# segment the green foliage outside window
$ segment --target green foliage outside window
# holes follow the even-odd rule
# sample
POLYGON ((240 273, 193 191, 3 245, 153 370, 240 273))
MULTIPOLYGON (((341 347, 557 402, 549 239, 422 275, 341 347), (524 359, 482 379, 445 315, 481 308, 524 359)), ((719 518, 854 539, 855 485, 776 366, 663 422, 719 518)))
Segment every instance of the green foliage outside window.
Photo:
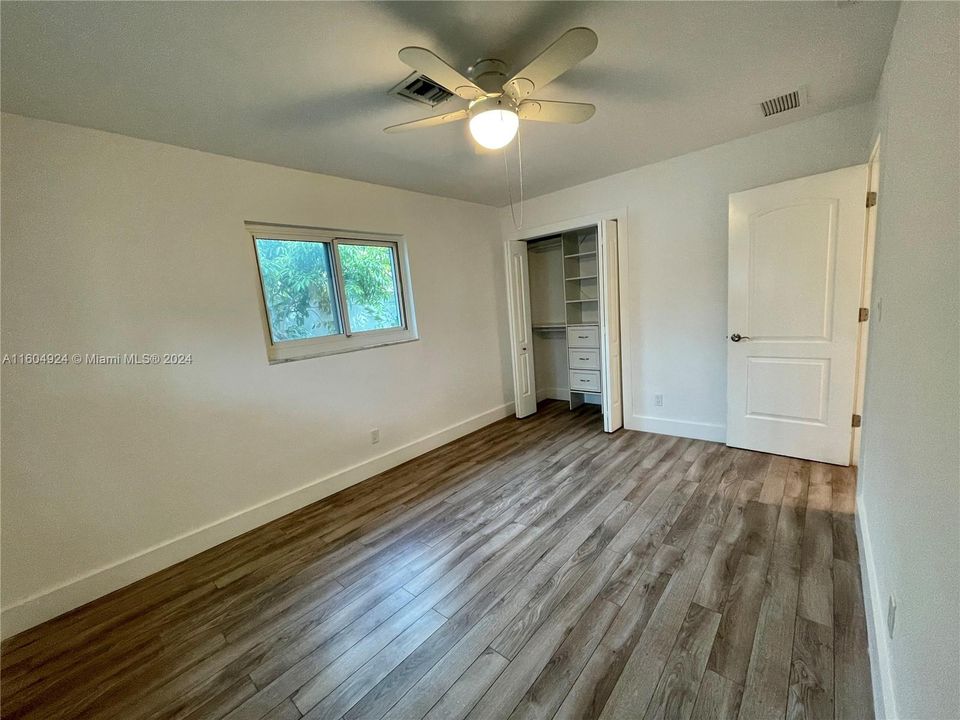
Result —
MULTIPOLYGON (((318 242, 262 239, 257 238, 256 245, 273 340, 279 342, 339 334, 343 332, 336 301, 335 285, 332 270, 332 252, 330 243, 318 242)), ((353 332, 401 327, 393 249, 385 246, 341 244, 339 250, 351 328, 353 332)))
POLYGON ((369 330, 400 327, 400 318, 394 268, 394 254, 392 248, 380 246, 341 244, 339 248, 347 297, 351 330, 356 332, 369 330))

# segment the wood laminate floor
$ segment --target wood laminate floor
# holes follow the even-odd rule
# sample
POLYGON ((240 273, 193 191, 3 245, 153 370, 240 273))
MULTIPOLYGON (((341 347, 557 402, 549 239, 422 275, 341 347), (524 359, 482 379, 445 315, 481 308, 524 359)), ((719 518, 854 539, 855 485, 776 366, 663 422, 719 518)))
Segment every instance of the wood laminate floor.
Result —
POLYGON ((2 645, 2 714, 4 718, 219 718, 259 720, 553 718, 573 719, 872 718, 873 710, 854 523, 854 473, 849 469, 727 448, 719 444, 627 431, 604 435, 597 410, 549 402, 532 419, 501 421, 9 640, 2 645))

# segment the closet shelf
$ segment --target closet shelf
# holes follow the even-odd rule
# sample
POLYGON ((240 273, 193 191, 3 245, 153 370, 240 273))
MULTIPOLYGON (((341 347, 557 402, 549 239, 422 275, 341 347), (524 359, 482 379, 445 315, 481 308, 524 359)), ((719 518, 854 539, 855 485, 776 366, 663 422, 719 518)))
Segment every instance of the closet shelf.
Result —
POLYGON ((567 327, 565 323, 539 323, 532 326, 534 330, 563 330, 567 327))
POLYGON ((596 275, 582 275, 584 276, 570 277, 566 278, 567 281, 588 280, 592 279, 596 279, 599 277, 596 275))
POLYGON ((535 242, 529 244, 528 247, 532 252, 542 253, 561 247, 561 239, 559 236, 551 239, 547 239, 535 242))
POLYGON ((598 302, 598 298, 583 298, 585 299, 579 299, 567 300, 564 302, 568 303, 583 303, 598 302))
POLYGON ((596 255, 596 250, 592 251, 589 251, 571 254, 568 254, 563 257, 567 258, 573 258, 587 256, 596 255))

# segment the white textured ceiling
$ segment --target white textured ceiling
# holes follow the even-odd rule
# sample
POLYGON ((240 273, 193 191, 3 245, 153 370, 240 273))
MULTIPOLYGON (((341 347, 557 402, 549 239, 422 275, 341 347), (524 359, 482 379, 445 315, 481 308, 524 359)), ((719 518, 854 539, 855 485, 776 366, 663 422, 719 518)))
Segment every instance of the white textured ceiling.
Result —
POLYGON ((526 196, 535 196, 872 98, 881 72, 899 6, 886 2, 830 2, 436 2, 306 2, 3 2, 1 54, 3 110, 222 154, 495 205, 507 203, 502 154, 476 151, 461 123, 400 135, 384 135, 382 127, 461 107, 456 97, 435 110, 388 96, 385 92, 411 71, 397 59, 397 51, 408 44, 429 47, 460 70, 482 57, 497 57, 518 69, 567 29, 584 24, 598 32, 599 48, 589 59, 535 95, 542 98, 591 102, 599 107, 593 119, 576 127, 527 122, 521 128, 526 196), (765 121, 756 104, 801 85, 807 88, 809 105, 765 121))

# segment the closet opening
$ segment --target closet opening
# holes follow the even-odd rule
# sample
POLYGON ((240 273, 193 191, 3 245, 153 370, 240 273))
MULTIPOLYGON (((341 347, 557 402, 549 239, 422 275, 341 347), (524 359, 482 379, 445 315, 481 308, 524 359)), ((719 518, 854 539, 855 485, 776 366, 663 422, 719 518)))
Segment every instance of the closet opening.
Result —
POLYGON ((508 243, 507 252, 516 406, 517 417, 525 417, 537 412, 537 404, 549 399, 567 402, 571 410, 584 405, 595 405, 602 411, 604 429, 611 433, 622 426, 618 275, 617 256, 617 224, 614 219, 508 243))

